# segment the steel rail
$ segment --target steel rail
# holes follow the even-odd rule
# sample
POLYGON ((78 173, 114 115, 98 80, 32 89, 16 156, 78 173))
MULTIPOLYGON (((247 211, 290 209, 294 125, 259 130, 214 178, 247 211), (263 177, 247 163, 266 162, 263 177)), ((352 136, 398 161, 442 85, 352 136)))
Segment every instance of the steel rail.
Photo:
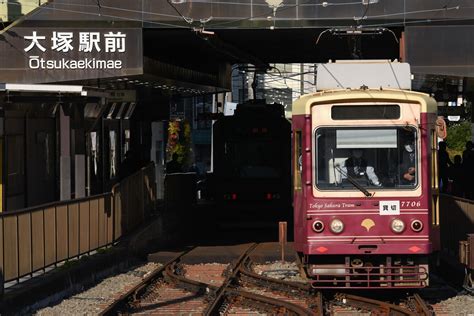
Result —
MULTIPOLYGON (((268 311, 274 311, 275 306, 282 307, 291 314, 298 315, 308 315, 307 310, 301 307, 288 302, 282 302, 282 301, 238 289, 226 288, 222 295, 225 300, 225 296, 231 296, 241 298, 245 300, 254 302, 254 305, 261 308, 267 306, 267 311, 270 307, 274 309, 268 311)), ((203 295, 208 294, 217 293, 220 288, 216 286, 189 279, 174 273, 176 267, 176 263, 174 263, 165 268, 165 279, 170 282, 175 284, 179 287, 192 292, 203 295)), ((216 305, 217 309, 222 305, 216 305)), ((216 301, 217 297, 213 300, 216 301)), ((212 312, 211 315, 215 315, 212 312)))
MULTIPOLYGON (((292 303, 253 293, 237 288, 229 287, 238 280, 239 274, 245 274, 249 277, 263 280, 267 286, 272 283, 280 283, 281 280, 272 279, 247 272, 241 266, 258 244, 253 244, 236 260, 231 269, 232 273, 226 279, 221 287, 216 286, 189 279, 181 275, 176 274, 179 260, 187 253, 196 248, 194 247, 179 254, 159 268, 154 270, 144 279, 138 284, 122 295, 98 315, 117 315, 122 308, 134 301, 146 291, 153 282, 160 278, 164 278, 168 282, 186 290, 199 294, 215 296, 213 300, 208 306, 205 315, 216 315, 220 314, 219 310, 223 303, 230 298, 234 298, 237 300, 243 300, 248 306, 263 309, 269 312, 279 311, 279 314, 300 315, 323 315, 322 313, 316 314, 310 310, 292 303)), ((290 287, 294 290, 303 291, 309 291, 309 287, 292 282, 282 281, 283 286, 290 287)), ((319 292, 316 297, 318 308, 322 308, 322 297, 319 292)), ((278 290, 282 291, 281 284, 278 290)), ((276 288, 273 284, 270 288, 276 288)))
POLYGON ((404 308, 388 303, 381 301, 376 300, 348 294, 338 293, 340 294, 336 294, 336 299, 342 302, 346 306, 350 306, 364 309, 375 312, 380 312, 384 315, 403 316, 416 316, 418 315, 404 308))
POLYGON ((239 268, 243 261, 247 258, 251 251, 252 251, 256 248, 257 244, 253 242, 249 247, 237 260, 233 265, 231 269, 232 273, 226 279, 221 287, 215 292, 216 296, 212 302, 208 306, 204 314, 205 315, 218 315, 219 313, 218 309, 225 300, 225 291, 236 278, 239 271, 239 268))
POLYGON ((165 279, 169 282, 176 285, 181 288, 197 294, 203 294, 217 291, 218 287, 208 284, 190 279, 175 273, 176 267, 176 262, 175 262, 166 267, 165 272, 165 279))
POLYGON ((293 295, 298 292, 304 295, 307 295, 311 302, 313 302, 310 307, 312 310, 315 309, 315 315, 324 315, 324 311, 323 298, 322 293, 318 291, 313 295, 311 294, 312 288, 307 284, 282 280, 271 278, 257 274, 249 269, 253 262, 248 258, 241 267, 239 272, 244 276, 244 280, 250 283, 254 284, 261 287, 263 283, 266 288, 267 288, 288 293, 288 294, 293 295))
POLYGON ((311 288, 308 284, 306 284, 295 282, 276 279, 257 274, 250 269, 251 264, 252 266, 252 262, 249 257, 244 263, 244 264, 240 266, 240 273, 256 280, 260 281, 264 281, 269 284, 276 284, 287 287, 293 291, 299 291, 307 293, 310 292, 311 288))
MULTIPOLYGON (((272 311, 276 308, 283 309, 290 314, 299 315, 308 315, 307 311, 303 308, 288 302, 281 302, 283 301, 248 292, 238 289, 234 289, 226 288, 223 295, 237 297, 246 301, 250 301, 257 307, 272 311)), ((164 276, 165 280, 186 290, 199 294, 206 295, 219 292, 219 287, 186 278, 186 277, 176 274, 175 272, 177 268, 177 262, 182 255, 181 255, 159 269, 160 270, 159 274, 164 276)), ((246 257, 243 254, 237 262, 246 257)), ((253 249, 256 245, 251 245, 254 246, 245 253, 247 253, 253 249)), ((236 273, 239 269, 234 269, 236 273)), ((145 288, 142 284, 140 287, 145 288)), ((238 264, 234 265, 238 267, 238 264)), ((131 292, 137 292, 132 290, 131 292)))
MULTIPOLYGON (((227 288, 225 292, 226 295, 234 295, 239 297, 243 297, 246 301, 253 301, 257 302, 258 306, 261 307, 262 303, 273 307, 273 309, 268 312, 275 312, 275 306, 282 307, 284 311, 281 311, 277 314, 290 315, 311 315, 316 316, 316 314, 309 310, 305 308, 292 303, 283 301, 254 293, 245 291, 240 289, 227 288)), ((209 315, 220 315, 219 311, 216 313, 212 313, 209 315)))
POLYGON ((239 258, 233 265, 231 270, 232 272, 226 279, 223 284, 216 293, 216 296, 213 301, 208 307, 204 315, 220 315, 221 313, 220 309, 224 302, 230 297, 237 297, 246 301, 249 306, 270 309, 269 312, 274 312, 277 306, 279 310, 279 314, 302 315, 315 315, 312 311, 292 303, 257 294, 236 288, 229 287, 238 280, 238 277, 243 271, 242 267, 254 249, 256 248, 257 244, 252 244, 239 258))
POLYGON ((137 296, 156 280, 162 277, 166 269, 180 259, 184 255, 189 252, 195 248, 191 248, 180 253, 166 263, 162 266, 154 270, 145 278, 138 284, 123 294, 116 300, 105 309, 99 313, 100 316, 104 316, 117 315, 119 310, 124 307, 127 303, 131 301, 136 300, 137 296))
POLYGON ((434 313, 430 311, 430 310, 423 299, 419 296, 421 295, 415 293, 411 300, 413 302, 415 309, 415 313, 416 311, 417 315, 430 316, 434 315, 434 313))

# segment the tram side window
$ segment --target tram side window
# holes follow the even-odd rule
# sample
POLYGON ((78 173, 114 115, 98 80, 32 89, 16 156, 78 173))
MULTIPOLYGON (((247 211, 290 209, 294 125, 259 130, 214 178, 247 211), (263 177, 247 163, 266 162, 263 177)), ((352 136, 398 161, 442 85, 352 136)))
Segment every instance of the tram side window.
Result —
POLYGON ((399 188, 412 189, 417 183, 417 175, 416 171, 417 159, 415 129, 403 127, 389 128, 370 128, 366 127, 356 128, 321 128, 315 131, 316 151, 315 160, 316 186, 320 189, 354 190, 354 181, 363 186, 376 189, 399 188))

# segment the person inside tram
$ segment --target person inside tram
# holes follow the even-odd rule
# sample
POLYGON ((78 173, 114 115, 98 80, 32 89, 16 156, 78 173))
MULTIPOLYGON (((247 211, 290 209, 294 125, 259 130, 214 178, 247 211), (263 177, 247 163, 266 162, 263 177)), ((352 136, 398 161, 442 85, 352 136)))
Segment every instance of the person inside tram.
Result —
POLYGON ((348 178, 348 176, 356 180, 364 180, 368 179, 372 185, 379 187, 382 186, 374 170, 374 167, 368 165, 367 160, 363 156, 364 153, 362 149, 353 149, 349 158, 345 160, 344 166, 342 168, 342 178, 343 180, 348 178))
POLYGON ((416 178, 415 175, 416 169, 415 164, 416 166, 416 153, 414 139, 412 134, 407 133, 404 138, 402 158, 401 165, 402 177, 401 184, 413 184, 416 178))

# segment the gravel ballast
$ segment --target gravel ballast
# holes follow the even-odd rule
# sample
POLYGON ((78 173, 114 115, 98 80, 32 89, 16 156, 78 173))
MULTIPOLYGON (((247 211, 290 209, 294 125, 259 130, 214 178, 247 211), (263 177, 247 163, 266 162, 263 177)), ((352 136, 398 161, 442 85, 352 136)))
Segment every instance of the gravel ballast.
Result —
POLYGON ((148 263, 138 267, 125 273, 120 274, 104 279, 96 285, 84 291, 64 300, 55 306, 47 307, 36 311, 36 315, 46 316, 53 315, 96 315, 107 306, 112 303, 117 296, 121 294, 126 288, 130 288, 136 285, 149 273, 161 265, 154 263, 148 263))

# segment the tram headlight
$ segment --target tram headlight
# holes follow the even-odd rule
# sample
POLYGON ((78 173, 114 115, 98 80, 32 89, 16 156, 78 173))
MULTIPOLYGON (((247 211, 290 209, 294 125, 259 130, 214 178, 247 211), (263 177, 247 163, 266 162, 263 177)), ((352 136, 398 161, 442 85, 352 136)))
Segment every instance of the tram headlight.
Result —
POLYGON ((403 221, 399 219, 393 219, 391 223, 391 227, 392 231, 396 233, 400 233, 404 231, 405 227, 405 225, 403 221))
POLYGON ((333 219, 330 224, 330 228, 332 232, 338 234, 342 232, 344 228, 344 225, 342 221, 338 219, 333 219))
POLYGON ((411 229, 415 232, 420 232, 423 228, 423 223, 419 220, 413 220, 411 223, 411 229))
POLYGON ((323 231, 324 229, 324 223, 322 221, 318 220, 316 220, 315 222, 314 220, 312 227, 315 232, 319 233, 323 231))

